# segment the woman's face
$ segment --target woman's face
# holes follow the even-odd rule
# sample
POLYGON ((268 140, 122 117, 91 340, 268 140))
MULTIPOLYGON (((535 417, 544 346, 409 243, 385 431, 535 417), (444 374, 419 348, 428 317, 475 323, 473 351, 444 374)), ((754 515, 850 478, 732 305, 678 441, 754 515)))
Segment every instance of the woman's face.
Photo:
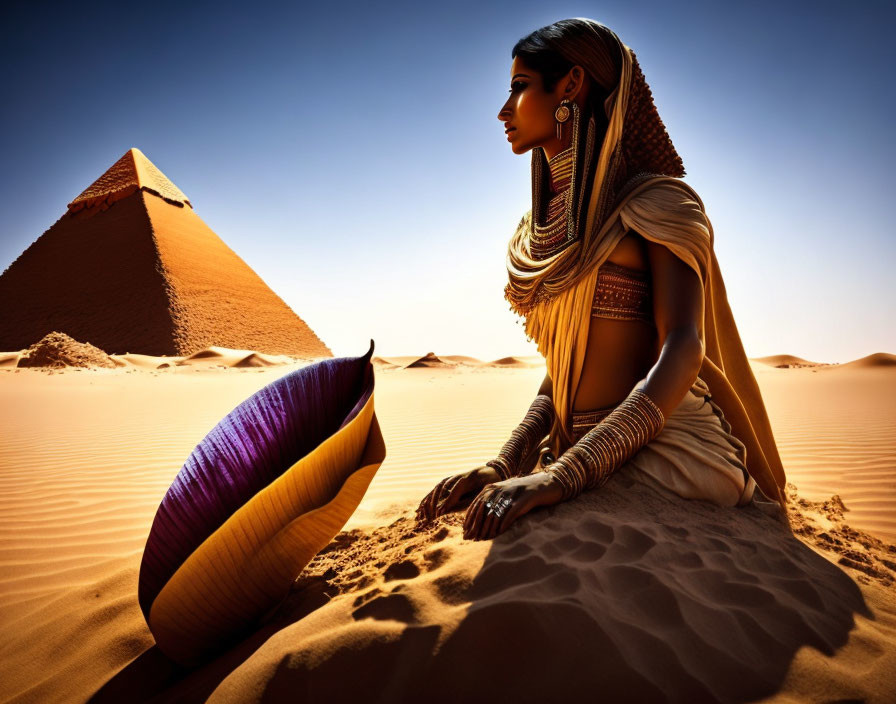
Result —
POLYGON ((514 154, 522 154, 538 146, 544 147, 548 158, 559 152, 562 148, 556 136, 556 124, 554 113, 564 97, 564 80, 559 81, 552 92, 545 92, 541 75, 527 66, 520 58, 515 57, 511 67, 510 96, 498 114, 498 119, 504 123, 506 135, 514 154))

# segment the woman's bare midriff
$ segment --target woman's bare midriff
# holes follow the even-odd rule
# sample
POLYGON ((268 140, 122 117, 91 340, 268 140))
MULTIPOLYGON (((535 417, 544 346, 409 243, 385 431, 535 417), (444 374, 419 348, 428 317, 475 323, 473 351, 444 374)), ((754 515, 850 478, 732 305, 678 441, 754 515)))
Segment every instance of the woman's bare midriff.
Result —
MULTIPOLYGON (((591 317, 587 347, 578 387, 573 396, 572 408, 575 412, 592 410, 618 404, 628 396, 637 381, 645 377, 659 357, 656 328, 650 323, 643 321, 622 321, 603 318, 591 317)), ((609 261, 630 268, 645 271, 649 269, 646 241, 639 235, 631 230, 617 245, 608 257, 609 261)))

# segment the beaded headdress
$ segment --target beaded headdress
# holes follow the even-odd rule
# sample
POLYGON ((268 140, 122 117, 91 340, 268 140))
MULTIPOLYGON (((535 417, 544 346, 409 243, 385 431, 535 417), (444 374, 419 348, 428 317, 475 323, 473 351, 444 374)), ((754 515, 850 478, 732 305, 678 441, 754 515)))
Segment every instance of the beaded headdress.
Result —
POLYGON ((605 133, 600 135, 596 115, 588 115, 585 129, 579 128, 579 110, 574 110, 571 150, 571 182, 566 200, 566 218, 565 237, 544 238, 544 197, 549 167, 543 148, 532 149, 533 208, 521 221, 509 245, 507 260, 509 281, 505 289, 505 297, 515 312, 525 316, 537 304, 553 297, 587 273, 606 248, 600 246, 608 216, 627 193, 646 180, 659 176, 682 177, 685 170, 655 106, 652 95, 633 51, 623 43, 612 30, 592 19, 562 20, 567 30, 564 40, 549 42, 551 47, 573 64, 582 66, 593 82, 610 93, 602 105, 607 119, 605 133))

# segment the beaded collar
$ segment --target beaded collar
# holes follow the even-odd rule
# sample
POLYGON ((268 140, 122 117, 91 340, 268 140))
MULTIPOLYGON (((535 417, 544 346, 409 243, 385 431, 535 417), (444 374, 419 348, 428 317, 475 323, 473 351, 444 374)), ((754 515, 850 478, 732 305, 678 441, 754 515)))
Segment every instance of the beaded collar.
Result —
POLYGON ((550 182, 549 186, 552 196, 560 195, 570 186, 572 174, 573 156, 573 148, 570 147, 557 154, 548 161, 548 165, 550 174, 550 182))
POLYGON ((557 154, 548 161, 550 175, 548 187, 550 198, 547 204, 545 221, 541 224, 536 217, 533 223, 534 227, 530 243, 532 256, 538 259, 546 259, 567 244, 567 215, 569 204, 568 199, 572 197, 570 186, 573 174, 573 147, 571 146, 557 154))

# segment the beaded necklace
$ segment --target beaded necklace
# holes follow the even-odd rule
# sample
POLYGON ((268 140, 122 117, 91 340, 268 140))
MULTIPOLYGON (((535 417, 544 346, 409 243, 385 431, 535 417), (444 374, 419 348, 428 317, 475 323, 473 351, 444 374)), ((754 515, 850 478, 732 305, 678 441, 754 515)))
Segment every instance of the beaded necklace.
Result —
POLYGON ((549 188, 551 196, 547 204, 544 222, 539 222, 539 218, 533 212, 534 227, 530 242, 531 252, 534 258, 542 260, 552 255, 568 244, 568 228, 567 215, 570 209, 573 195, 571 187, 574 163, 573 156, 575 147, 571 146, 557 154, 548 161, 550 176, 549 188))

